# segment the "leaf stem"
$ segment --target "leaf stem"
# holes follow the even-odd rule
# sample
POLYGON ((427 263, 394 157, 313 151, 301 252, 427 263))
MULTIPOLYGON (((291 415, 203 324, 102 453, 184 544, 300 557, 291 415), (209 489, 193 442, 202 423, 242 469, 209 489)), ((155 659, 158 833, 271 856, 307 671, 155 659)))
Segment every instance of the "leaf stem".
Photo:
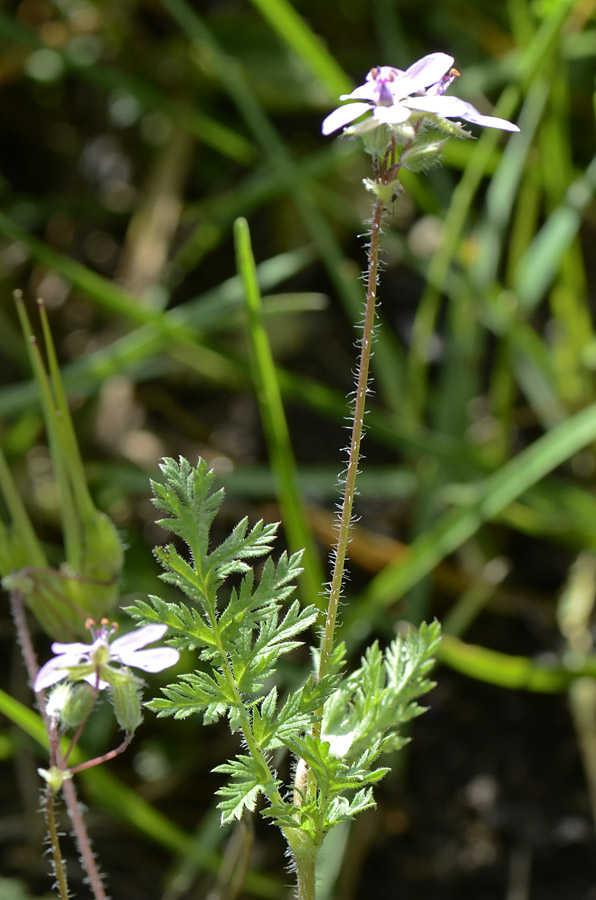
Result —
MULTIPOLYGON (((248 749, 253 759, 258 762, 273 784, 275 780, 274 774, 263 752, 258 745, 255 739, 249 713, 238 686, 235 675, 234 670, 223 642, 219 625, 215 611, 215 602, 210 591, 208 583, 204 581, 201 585, 204 595, 208 600, 205 607, 209 619, 209 623, 214 636, 221 660, 221 670, 233 694, 237 708, 241 713, 241 730, 248 749)), ((283 805, 283 799, 278 789, 274 788, 268 795, 269 799, 277 805, 283 805)))

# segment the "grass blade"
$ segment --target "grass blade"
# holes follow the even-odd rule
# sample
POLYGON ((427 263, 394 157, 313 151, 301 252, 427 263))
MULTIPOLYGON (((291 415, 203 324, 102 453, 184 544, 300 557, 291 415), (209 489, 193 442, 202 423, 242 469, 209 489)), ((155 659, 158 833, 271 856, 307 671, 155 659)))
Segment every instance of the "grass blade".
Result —
POLYGON ((318 555, 301 498, 297 469, 268 337, 263 322, 262 305, 250 239, 248 224, 245 219, 238 219, 234 225, 238 270, 244 282, 249 333, 252 350, 252 371, 270 458, 276 482, 283 515, 283 522, 292 552, 304 549, 302 582, 305 589, 306 602, 319 605, 322 601, 320 594, 324 578, 318 555))

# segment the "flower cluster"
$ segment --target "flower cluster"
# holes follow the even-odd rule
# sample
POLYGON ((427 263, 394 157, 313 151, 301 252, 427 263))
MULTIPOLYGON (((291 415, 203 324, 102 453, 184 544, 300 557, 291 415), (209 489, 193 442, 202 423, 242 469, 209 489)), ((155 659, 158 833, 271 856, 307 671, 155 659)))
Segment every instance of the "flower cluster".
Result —
POLYGON ((457 118, 477 125, 511 131, 520 131, 516 125, 504 119, 481 114, 472 104, 454 96, 446 96, 445 91, 460 73, 453 68, 454 58, 447 54, 439 52, 427 55, 414 63, 405 71, 389 66, 374 67, 368 74, 365 82, 350 93, 339 97, 343 101, 348 101, 328 115, 323 122, 322 129, 324 135, 328 135, 354 122, 369 113, 373 114, 355 126, 353 130, 363 133, 381 125, 396 126, 428 116, 435 116, 442 120, 457 118))

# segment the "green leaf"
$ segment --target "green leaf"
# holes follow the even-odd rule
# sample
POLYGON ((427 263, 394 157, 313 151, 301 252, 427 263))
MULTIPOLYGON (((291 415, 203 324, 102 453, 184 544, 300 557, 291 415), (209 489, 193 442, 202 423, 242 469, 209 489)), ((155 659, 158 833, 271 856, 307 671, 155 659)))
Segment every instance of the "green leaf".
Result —
POLYGON ((165 458, 159 466, 165 482, 150 481, 154 496, 153 503, 159 509, 167 514, 167 518, 158 520, 158 524, 182 538, 191 548, 200 550, 200 558, 207 556, 210 527, 223 501, 224 495, 223 489, 212 492, 214 473, 209 470, 204 460, 200 459, 194 469, 186 459, 181 457, 178 463, 172 458, 165 458))
POLYGON ((389 768, 371 768, 383 748, 381 740, 377 742, 361 755, 351 766, 335 755, 329 743, 307 734, 304 738, 300 738, 291 742, 293 748, 306 762, 316 776, 318 788, 321 799, 320 804, 325 814, 333 800, 348 791, 359 790, 368 784, 375 783, 384 777, 389 768))
POLYGON ((218 808, 222 810, 222 824, 240 819, 245 809, 253 812, 259 792, 268 796, 277 790, 281 784, 280 780, 272 779, 268 770, 259 765, 251 756, 239 755, 233 760, 214 768, 214 772, 224 773, 231 776, 229 784, 221 787, 216 793, 223 798, 218 804, 218 808))
POLYGON ((265 525, 262 521, 257 522, 247 535, 248 520, 244 518, 235 527, 231 533, 218 548, 213 551, 209 559, 210 564, 214 567, 222 580, 230 573, 238 571, 247 571, 247 565, 238 566, 240 560, 262 556, 272 552, 272 542, 275 537, 278 526, 277 522, 265 525))
POLYGON ((259 632, 249 653, 231 651, 234 668, 238 681, 239 690, 251 692, 259 688, 265 678, 272 674, 274 665, 280 656, 302 645, 302 641, 297 641, 290 639, 295 635, 303 632, 318 619, 319 611, 313 606, 301 610, 298 601, 295 601, 280 622, 277 609, 272 608, 262 615, 259 632))
POLYGON ((166 602, 153 595, 149 595, 151 605, 141 600, 136 601, 136 605, 125 609, 128 614, 145 624, 160 623, 168 625, 168 643, 180 649, 187 649, 191 650, 201 647, 217 647, 215 637, 210 627, 202 618, 198 611, 185 605, 166 602))
POLYGON ((327 817, 328 827, 336 824, 342 821, 348 820, 354 817, 359 813, 376 806, 373 795, 372 788, 368 787, 357 792, 355 796, 350 800, 342 796, 336 798, 330 803, 327 817))
POLYGON ((200 580, 195 569, 183 559, 172 544, 155 548, 154 555, 166 571, 160 575, 161 580, 179 587, 193 603, 205 605, 208 601, 208 595, 209 579, 200 580))
POLYGON ((337 686, 338 680, 336 676, 327 676, 314 685, 311 679, 299 689, 289 694, 280 710, 276 713, 277 690, 273 689, 261 703, 260 710, 256 705, 253 711, 253 734, 261 750, 267 751, 290 745, 292 740, 299 737, 312 728, 315 715, 323 705, 328 696, 337 686))
POLYGON ((388 647, 385 656, 385 666, 387 674, 387 683, 401 704, 430 690, 434 684, 425 677, 434 665, 434 657, 438 652, 440 641, 440 624, 436 621, 428 625, 423 622, 418 630, 410 628, 405 636, 396 638, 388 647))
POLYGON ((146 704, 147 708, 157 713, 159 717, 172 716, 177 719, 183 719, 195 713, 204 712, 204 722, 209 723, 216 721, 228 710, 237 706, 237 699, 223 675, 216 671, 211 675, 204 672, 196 671, 192 673, 181 675, 178 683, 162 688, 165 698, 157 698, 146 704))
POLYGON ((238 590, 232 591, 228 605, 221 613, 218 624, 223 640, 231 642, 236 638, 241 627, 250 628, 258 628, 267 612, 274 610, 276 615, 282 601, 295 591, 294 583, 301 571, 300 562, 301 554, 297 553, 288 558, 287 554, 283 553, 276 566, 270 558, 265 561, 258 586, 254 587, 254 573, 252 569, 246 573, 238 590))
POLYGON ((329 741, 335 753, 346 760, 355 759, 365 748, 382 739, 385 751, 400 749, 407 741, 400 733, 400 727, 425 710, 414 701, 433 687, 433 683, 426 677, 434 662, 440 639, 440 626, 436 622, 428 626, 424 623, 418 631, 411 627, 405 636, 398 636, 383 654, 376 642, 367 649, 360 668, 347 677, 325 705, 322 734, 323 738, 329 741))

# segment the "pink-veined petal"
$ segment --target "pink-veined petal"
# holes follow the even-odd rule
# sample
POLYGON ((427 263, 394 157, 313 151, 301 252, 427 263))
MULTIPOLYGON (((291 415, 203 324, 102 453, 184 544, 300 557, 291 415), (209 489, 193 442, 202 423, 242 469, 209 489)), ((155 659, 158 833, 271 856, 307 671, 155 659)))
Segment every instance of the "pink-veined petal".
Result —
POLYGON ((442 52, 438 52, 427 55, 414 63, 397 79, 389 87, 397 101, 409 95, 419 92, 441 80, 453 65, 454 58, 442 52))
POLYGON ((126 665, 148 672, 158 672, 175 664, 179 659, 180 654, 176 649, 167 647, 162 647, 146 650, 138 650, 125 654, 119 658, 126 665))
POLYGON ((123 654, 128 654, 160 639, 164 635, 167 630, 167 626, 162 624, 151 624, 134 630, 110 642, 110 658, 115 659, 122 658, 123 654))
POLYGON ((520 130, 518 126, 506 120, 496 117, 481 114, 472 104, 457 97, 444 95, 433 95, 435 96, 413 97, 403 101, 406 105, 415 110, 437 114, 444 118, 459 118, 472 123, 486 127, 490 127, 513 132, 517 132, 520 130))
POLYGON ((336 109, 325 118, 322 124, 322 132, 324 136, 328 135, 350 123, 374 107, 371 103, 356 102, 354 103, 349 103, 336 109))

